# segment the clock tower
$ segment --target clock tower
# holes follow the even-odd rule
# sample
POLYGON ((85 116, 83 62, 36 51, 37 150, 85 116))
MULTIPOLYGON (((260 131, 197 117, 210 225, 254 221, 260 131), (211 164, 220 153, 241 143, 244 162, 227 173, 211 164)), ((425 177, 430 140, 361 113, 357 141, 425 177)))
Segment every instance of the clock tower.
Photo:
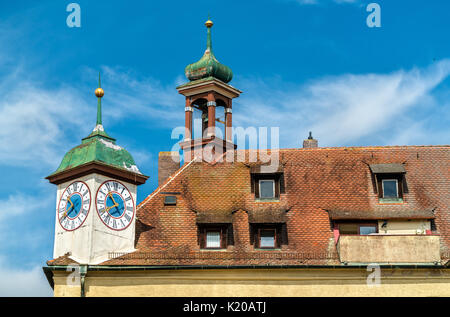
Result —
POLYGON ((137 186, 145 183, 148 178, 140 172, 129 152, 116 144, 116 140, 108 135, 105 131, 102 124, 102 105, 101 100, 104 94, 101 84, 99 74, 99 87, 94 91, 98 99, 96 125, 90 135, 82 139, 82 143, 67 152, 57 170, 46 178, 51 183, 57 185, 55 216, 55 235, 53 259, 68 254, 70 258, 81 264, 97 264, 107 260, 110 252, 131 252, 135 250, 135 233, 137 186))

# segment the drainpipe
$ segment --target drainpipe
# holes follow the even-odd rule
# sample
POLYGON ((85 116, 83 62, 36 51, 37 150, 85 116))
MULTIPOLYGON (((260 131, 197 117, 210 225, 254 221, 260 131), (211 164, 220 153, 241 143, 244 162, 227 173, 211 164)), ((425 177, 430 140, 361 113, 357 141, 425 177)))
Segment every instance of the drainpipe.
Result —
POLYGON ((80 268, 80 279, 81 293, 81 297, 85 297, 85 279, 87 272, 87 265, 81 265, 80 268))

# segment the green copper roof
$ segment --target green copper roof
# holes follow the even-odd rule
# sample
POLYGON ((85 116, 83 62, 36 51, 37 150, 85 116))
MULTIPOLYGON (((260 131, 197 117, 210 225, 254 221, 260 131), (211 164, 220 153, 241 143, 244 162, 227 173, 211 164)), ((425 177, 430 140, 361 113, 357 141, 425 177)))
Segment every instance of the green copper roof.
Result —
POLYGON ((82 144, 79 145, 67 152, 58 168, 52 175, 92 162, 98 162, 106 164, 116 168, 123 169, 137 173, 140 173, 130 153, 120 146, 116 145, 115 139, 111 137, 105 132, 102 124, 101 109, 101 100, 103 93, 99 78, 99 88, 95 91, 98 98, 97 113, 97 120, 95 128, 89 136, 82 139, 82 144))
POLYGON ((140 173, 130 153, 123 148, 115 144, 115 142, 109 138, 106 138, 100 135, 96 135, 83 139, 82 144, 77 146, 69 151, 64 157, 60 165, 54 174, 80 166, 92 162, 100 162, 116 168, 125 169, 136 173, 140 173))
POLYGON ((202 58, 198 62, 188 65, 185 69, 185 73, 187 78, 192 81, 208 77, 213 77, 218 79, 226 83, 230 82, 233 75, 231 70, 229 67, 222 64, 216 59, 212 50, 211 32, 212 22, 208 20, 206 23, 207 27, 207 48, 202 58))

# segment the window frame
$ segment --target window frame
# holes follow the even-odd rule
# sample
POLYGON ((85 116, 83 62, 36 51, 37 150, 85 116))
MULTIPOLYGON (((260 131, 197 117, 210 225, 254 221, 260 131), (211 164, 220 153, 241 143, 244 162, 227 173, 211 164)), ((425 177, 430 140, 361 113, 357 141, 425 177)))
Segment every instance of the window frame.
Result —
POLYGON ((260 227, 259 229, 258 227, 257 241, 257 245, 254 247, 257 247, 259 249, 278 249, 279 247, 279 245, 277 235, 277 228, 275 227, 260 227), (262 247, 261 244, 261 231, 272 231, 273 233, 274 243, 273 247, 262 247))
POLYGON ((337 227, 337 228, 339 231, 339 235, 351 235, 355 236, 355 235, 359 236, 363 236, 370 235, 370 234, 361 235, 361 227, 375 227, 375 234, 377 234, 379 233, 378 226, 378 222, 338 222, 340 223, 336 223, 337 227), (355 234, 341 233, 340 228, 341 225, 356 225, 357 227, 357 233, 355 234))
POLYGON ((219 249, 222 247, 223 243, 223 235, 222 230, 218 229, 212 229, 207 228, 209 229, 205 229, 205 236, 204 249, 219 249), (208 233, 218 233, 219 235, 219 247, 212 246, 208 246, 208 233))
POLYGON ((274 250, 281 249, 283 245, 288 245, 287 227, 285 223, 249 223, 250 243, 255 250, 274 250), (274 234, 274 247, 261 247, 261 230, 273 230, 274 234))
POLYGON ((228 234, 227 230, 228 230, 227 226, 223 225, 216 225, 212 226, 199 226, 198 229, 199 247, 203 250, 226 250, 228 246, 228 234), (209 232, 219 232, 220 234, 220 247, 207 247, 207 233, 209 232))
POLYGON ((269 179, 258 179, 259 192, 258 193, 259 199, 275 199, 277 198, 276 193, 276 181, 275 179, 271 179, 267 178, 269 179), (272 182, 273 196, 271 197, 261 197, 261 182, 267 182, 270 181, 272 182))
POLYGON ((399 179, 393 178, 382 178, 381 181, 382 189, 381 187, 382 193, 382 197, 380 198, 389 199, 395 199, 402 198, 401 194, 400 196, 399 179), (387 181, 395 181, 396 185, 396 194, 398 194, 394 197, 386 197, 384 191, 384 182, 387 181))
POLYGON ((268 174, 256 173, 250 173, 251 185, 251 191, 254 195, 254 197, 258 202, 258 200, 263 201, 280 201, 281 194, 285 194, 284 178, 283 173, 272 173, 268 174), (271 198, 260 198, 260 180, 272 180, 274 184, 274 196, 271 198))
POLYGON ((164 195, 163 198, 164 196, 163 200, 164 206, 176 206, 177 204, 177 200, 178 200, 176 195, 164 195), (175 199, 175 201, 173 202, 167 202, 166 199, 167 198, 169 197, 174 197, 175 199))

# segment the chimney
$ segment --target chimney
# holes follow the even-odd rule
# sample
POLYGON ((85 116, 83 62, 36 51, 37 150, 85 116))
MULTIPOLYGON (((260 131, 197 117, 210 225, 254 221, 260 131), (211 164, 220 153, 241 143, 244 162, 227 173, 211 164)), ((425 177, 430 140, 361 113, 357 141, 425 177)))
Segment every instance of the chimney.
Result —
POLYGON ((175 151, 170 151, 172 152, 161 152, 159 153, 158 162, 158 186, 160 185, 169 178, 169 176, 176 172, 180 167, 180 157, 179 153, 175 151))
POLYGON ((317 148, 318 146, 318 140, 314 139, 312 136, 312 132, 309 132, 309 136, 308 139, 304 140, 303 143, 303 148, 317 148))

